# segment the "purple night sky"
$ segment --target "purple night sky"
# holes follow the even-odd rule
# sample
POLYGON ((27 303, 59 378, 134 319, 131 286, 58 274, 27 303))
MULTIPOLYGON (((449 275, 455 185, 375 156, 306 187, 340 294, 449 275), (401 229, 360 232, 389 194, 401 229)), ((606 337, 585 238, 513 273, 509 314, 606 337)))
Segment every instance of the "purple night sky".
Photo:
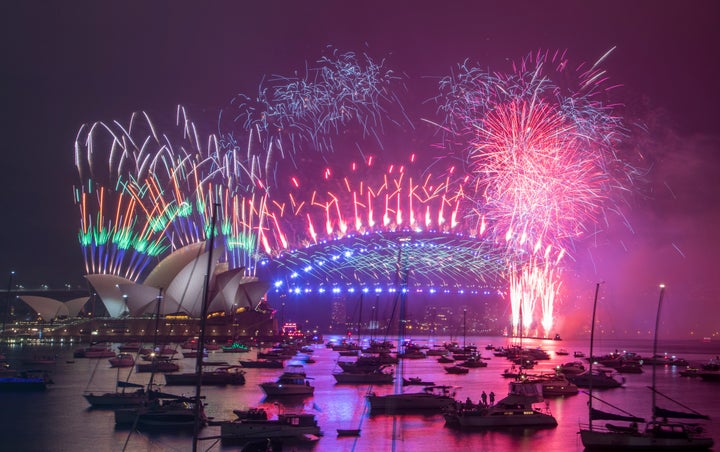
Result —
POLYGON ((238 93, 254 94, 263 76, 303 71, 306 61, 315 61, 328 44, 344 51, 364 52, 421 82, 411 90, 419 106, 429 95, 422 91, 466 58, 498 71, 510 69, 510 63, 537 49, 566 49, 572 62, 595 61, 612 47, 616 48, 604 65, 613 82, 623 85, 614 95, 627 106, 626 125, 636 131, 643 125, 648 133, 633 133, 636 141, 625 144, 644 156, 649 174, 624 208, 625 225, 615 216, 596 238, 579 244, 573 255, 576 261, 564 285, 564 326, 570 331, 587 320, 595 282, 604 281, 599 319, 608 328, 618 333, 647 335, 652 328, 660 281, 668 285, 663 313, 664 335, 720 335, 720 265, 720 190, 717 183, 720 172, 720 4, 714 0, 680 1, 538 2, 430 1, 225 1, 211 2, 157 1, 102 2, 94 1, 48 2, 11 1, 2 7, 3 165, 0 276, 16 271, 16 281, 26 286, 82 284, 83 262, 77 239, 78 215, 71 191, 78 181, 73 159, 73 142, 81 124, 97 121, 127 121, 133 111, 145 110, 170 117, 180 103, 196 115, 217 110, 238 93))

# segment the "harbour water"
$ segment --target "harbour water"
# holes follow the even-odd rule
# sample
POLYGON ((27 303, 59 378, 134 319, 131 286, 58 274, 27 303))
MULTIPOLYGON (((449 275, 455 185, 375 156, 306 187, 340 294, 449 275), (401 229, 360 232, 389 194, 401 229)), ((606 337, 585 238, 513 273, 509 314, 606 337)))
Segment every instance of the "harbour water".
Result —
MULTIPOLYGON (((316 389, 313 397, 291 400, 267 400, 258 384, 276 379, 281 369, 246 369, 246 384, 241 386, 203 387, 207 415, 217 420, 234 419, 232 410, 260 406, 271 416, 283 411, 306 411, 315 413, 324 435, 314 443, 285 443, 282 450, 313 451, 434 451, 451 450, 496 451, 583 451, 578 433, 579 423, 587 423, 587 395, 582 393, 562 398, 547 398, 548 406, 558 422, 556 429, 526 429, 461 432, 446 426, 442 415, 369 415, 365 395, 371 390, 379 394, 392 393, 393 385, 374 386, 337 384, 331 373, 337 370, 338 353, 318 343, 312 354, 315 363, 306 364, 306 371, 316 389), (338 429, 361 429, 360 437, 337 437, 338 429)), ((16 346, 2 350, 11 362, 35 355, 57 355, 56 363, 48 368, 55 383, 42 393, 2 393, 0 406, 0 451, 188 451, 192 449, 191 435, 179 433, 150 434, 115 428, 113 410, 90 409, 82 395, 85 390, 113 391, 118 371, 110 367, 106 359, 73 358, 73 351, 82 344, 67 344, 62 346, 16 346)), ((506 338, 496 337, 468 337, 465 343, 477 345, 488 365, 463 375, 449 375, 435 357, 404 360, 405 377, 419 377, 437 383, 457 386, 457 399, 479 402, 482 392, 494 392, 499 400, 507 393, 508 381, 500 375, 512 363, 484 348, 488 343, 497 346, 510 345, 506 338)), ((682 367, 658 366, 656 377, 659 391, 710 417, 711 421, 701 421, 720 449, 720 384, 681 376, 682 367)), ((640 416, 650 418, 652 368, 646 365, 642 374, 623 374, 625 385, 621 388, 598 391, 599 397, 640 416)), ((571 355, 575 350, 590 354, 587 341, 524 340, 523 346, 543 347, 552 358, 535 366, 533 373, 549 372, 557 364, 579 360, 571 355), (557 356, 554 352, 561 348, 569 350, 570 356, 557 356)), ((720 342, 704 343, 700 341, 661 341, 658 351, 700 364, 720 354, 720 342)), ((626 350, 648 357, 652 355, 652 340, 600 340, 595 345, 594 355, 626 350)), ((208 359, 237 364, 237 359, 253 359, 256 353, 241 354, 213 351, 208 359)), ((213 439, 199 441, 198 450, 229 451, 242 449, 237 445, 224 445, 213 439)), ((425 345, 441 344, 449 338, 415 338, 415 342, 425 345)), ((181 371, 194 371, 195 358, 182 358, 181 371)), ((168 387, 168 392, 194 394, 194 387, 168 387)), ((150 374, 130 374, 130 382, 146 383, 150 374)), ((201 436, 212 437, 219 434, 219 427, 211 426, 204 429, 201 436)), ((130 369, 120 369, 119 376, 124 379, 130 369)), ((418 391, 421 387, 407 386, 405 391, 418 391)), ((157 381, 163 383, 163 377, 158 374, 157 381)), ((660 402, 668 408, 680 408, 660 402)))

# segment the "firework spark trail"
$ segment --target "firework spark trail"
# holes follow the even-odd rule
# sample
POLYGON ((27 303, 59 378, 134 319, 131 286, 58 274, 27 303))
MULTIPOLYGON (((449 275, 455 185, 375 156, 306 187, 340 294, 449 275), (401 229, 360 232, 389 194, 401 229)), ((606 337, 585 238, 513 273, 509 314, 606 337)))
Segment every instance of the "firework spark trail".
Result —
POLYGON ((237 191, 243 188, 233 184, 243 170, 224 165, 234 157, 223 154, 218 141, 211 136, 204 147, 196 128, 182 108, 178 108, 177 123, 182 139, 174 143, 167 134, 160 134, 148 115, 133 114, 127 128, 118 122, 108 125, 99 123, 81 128, 76 145, 76 163, 79 173, 91 176, 77 191, 76 202, 81 210, 81 229, 79 237, 85 253, 87 271, 117 274, 133 279, 138 278, 149 262, 149 257, 202 240, 208 235, 206 229, 210 221, 210 206, 219 202, 226 222, 219 227, 228 243, 226 259, 231 262, 247 264, 257 253, 257 235, 264 220, 264 197, 237 191), (104 195, 99 201, 96 219, 92 219, 86 197, 93 187, 100 187, 104 195), (104 206, 114 202, 116 214, 112 217, 104 206), (260 206, 247 207, 258 201, 260 206), (101 151, 105 151, 105 158, 100 158, 101 151), (111 163, 106 169, 102 162, 111 163))
POLYGON ((622 135, 620 120, 612 114, 612 106, 602 102, 607 77, 597 64, 586 69, 582 64, 572 74, 566 56, 560 53, 539 52, 520 61, 510 74, 493 73, 471 65, 466 61, 440 83, 439 111, 445 118, 442 130, 449 134, 449 139, 466 143, 467 160, 475 179, 467 186, 473 188, 469 195, 477 205, 473 212, 483 232, 505 247, 511 284, 512 325, 518 326, 519 311, 522 307, 525 325, 533 321, 535 301, 541 299, 541 322, 546 332, 552 327, 553 304, 559 285, 558 274, 546 265, 556 266, 560 258, 540 255, 549 246, 562 251, 584 234, 587 226, 595 221, 611 198, 609 194, 623 183, 628 169, 618 158, 614 149, 622 135), (575 80, 575 86, 562 86, 554 80, 575 80))
POLYGON ((394 85, 399 78, 390 70, 383 68, 384 62, 376 62, 366 55, 361 59, 351 52, 342 53, 332 49, 331 55, 318 59, 316 67, 306 68, 304 77, 274 75, 261 85, 255 98, 242 94, 235 97, 231 102, 231 107, 221 115, 221 145, 229 150, 240 149, 239 143, 246 140, 241 137, 247 137, 244 156, 240 166, 249 168, 250 183, 267 189, 280 183, 276 177, 277 163, 287 159, 297 166, 296 153, 305 153, 313 149, 319 152, 330 152, 335 148, 334 137, 352 130, 360 130, 361 139, 373 138, 382 149, 383 122, 389 104, 403 109, 392 90, 394 85), (230 117, 229 124, 223 118, 230 117))
POLYGON ((75 161, 82 183, 116 189, 132 198, 137 213, 133 225, 147 232, 142 242, 129 230, 113 223, 117 218, 104 218, 100 209, 94 233, 83 224, 81 241, 86 252, 88 270, 137 276, 148 262, 132 258, 133 268, 128 268, 130 258, 121 252, 109 250, 105 244, 122 241, 121 249, 131 248, 142 254, 148 241, 161 249, 176 249, 205 238, 210 216, 209 206, 219 201, 223 209, 222 217, 235 218, 234 223, 221 225, 228 245, 227 261, 240 262, 250 269, 262 246, 267 254, 290 246, 275 214, 267 211, 269 191, 277 174, 277 164, 308 144, 320 151, 330 151, 333 145, 332 136, 359 125, 363 138, 379 136, 375 129, 382 129, 384 112, 379 103, 398 101, 389 89, 395 75, 365 55, 362 61, 352 53, 335 53, 319 60, 318 68, 308 69, 305 78, 276 76, 270 79, 270 86, 261 88, 256 101, 239 95, 233 102, 239 107, 236 120, 243 125, 240 135, 224 134, 220 140, 212 134, 204 141, 183 107, 177 109, 175 131, 166 131, 155 125, 146 113, 134 113, 127 126, 117 121, 107 124, 100 122, 81 127, 76 140, 75 161))
MULTIPOLYGON (((410 176, 406 166, 388 165, 385 173, 374 170, 374 160, 369 159, 365 164, 352 163, 349 173, 343 173, 339 167, 333 171, 325 169, 323 178, 305 180, 294 176, 291 186, 295 189, 288 196, 289 209, 287 215, 281 216, 283 226, 295 230, 303 230, 298 243, 317 243, 322 240, 375 231, 415 230, 462 231, 465 226, 454 220, 446 221, 444 212, 451 211, 454 219, 463 199, 461 187, 449 179, 436 180, 430 173, 419 180, 410 176), (306 221, 302 228, 295 225, 302 218, 306 221), (321 229, 325 234, 321 237, 316 234, 321 229), (304 185, 316 186, 308 188, 304 185)), ((277 204, 277 208, 284 208, 285 204, 277 204)))

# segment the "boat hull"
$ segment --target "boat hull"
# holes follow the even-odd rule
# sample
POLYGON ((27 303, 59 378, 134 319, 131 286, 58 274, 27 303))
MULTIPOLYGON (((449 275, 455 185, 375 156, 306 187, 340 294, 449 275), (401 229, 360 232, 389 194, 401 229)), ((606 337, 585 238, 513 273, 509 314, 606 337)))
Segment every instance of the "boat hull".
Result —
POLYGON ((557 422, 554 417, 541 413, 531 411, 527 412, 498 412, 484 415, 480 414, 465 413, 457 417, 455 421, 459 427, 466 429, 486 429, 501 428, 524 427, 551 428, 557 426, 557 422))
POLYGON ((306 385, 282 384, 270 383, 259 384, 267 396, 272 397, 311 395, 314 393, 314 387, 306 385))
POLYGON ((145 402, 146 396, 142 393, 112 393, 100 394, 96 395, 91 393, 89 394, 84 394, 84 397, 92 407, 103 408, 131 406, 140 406, 145 402))
POLYGON ((601 430, 581 430, 580 433, 582 443, 586 450, 608 450, 608 449, 653 451, 664 450, 707 450, 713 446, 713 440, 710 438, 686 438, 660 437, 646 434, 613 432, 601 430))
POLYGON ((392 394, 383 396, 371 395, 367 396, 371 408, 371 412, 376 413, 389 413, 423 411, 434 411, 438 413, 447 408, 455 404, 454 398, 418 393, 420 394, 392 394))
POLYGON ((221 437, 223 441, 236 441, 256 439, 275 438, 289 438, 300 437, 304 435, 314 435, 318 436, 322 434, 318 426, 290 426, 278 423, 277 421, 251 421, 233 422, 221 423, 221 437))
POLYGON ((394 378, 392 374, 370 373, 366 374, 362 373, 349 373, 345 372, 343 373, 337 373, 333 375, 337 383, 342 384, 389 384, 393 383, 394 378))
MULTIPOLYGON (((231 374, 223 373, 219 374, 209 373, 202 373, 202 386, 242 385, 246 384, 244 375, 239 373, 235 374, 231 374)), ((197 384, 197 373, 169 374, 164 374, 167 386, 179 385, 192 386, 197 384)))

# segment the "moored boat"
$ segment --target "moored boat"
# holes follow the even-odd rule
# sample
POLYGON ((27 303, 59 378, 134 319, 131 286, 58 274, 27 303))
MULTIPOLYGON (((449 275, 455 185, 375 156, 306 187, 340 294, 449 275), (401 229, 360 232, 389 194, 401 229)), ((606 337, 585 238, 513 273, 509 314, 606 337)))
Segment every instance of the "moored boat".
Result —
MULTIPOLYGON (((213 370, 207 371, 202 371, 201 376, 201 385, 206 386, 245 385, 245 372, 238 366, 223 366, 213 370)), ((194 372, 189 373, 168 373, 164 374, 167 385, 180 385, 191 386, 197 384, 198 374, 194 372)))
POLYGON ((382 413, 428 412, 433 412, 440 413, 444 409, 455 403, 456 386, 437 385, 435 386, 426 386, 421 392, 403 393, 383 395, 378 395, 373 392, 366 397, 370 404, 371 413, 375 414, 382 413))
POLYGON ((135 360, 134 356, 128 353, 119 353, 114 357, 109 359, 110 366, 118 368, 131 367, 135 364, 135 360))
POLYGON ((257 418, 241 418, 220 423, 220 437, 223 442, 239 442, 256 439, 295 438, 304 438, 309 435, 316 436, 323 436, 314 414, 308 413, 284 413, 278 415, 277 419, 257 418))
POLYGON ((538 383, 511 382, 509 394, 495 404, 487 405, 482 403, 470 406, 459 403, 454 404, 444 415, 447 425, 464 429, 478 429, 520 427, 550 428, 558 426, 557 421, 552 415, 547 407, 543 409, 536 408, 532 405, 543 401, 542 390, 542 385, 538 383))
POLYGON ((392 370, 386 370, 385 368, 378 369, 365 372, 344 371, 332 373, 337 383, 342 384, 391 384, 394 380, 394 376, 392 370))
POLYGON ((0 377, 0 392, 30 392, 43 391, 47 389, 47 385, 52 383, 52 381, 46 372, 36 371, 18 371, 14 374, 0 377))
POLYGON ((293 366, 287 367, 281 376, 275 382, 264 382, 259 385, 268 397, 295 396, 309 396, 314 393, 314 389, 305 373, 304 369, 300 366, 293 366))

